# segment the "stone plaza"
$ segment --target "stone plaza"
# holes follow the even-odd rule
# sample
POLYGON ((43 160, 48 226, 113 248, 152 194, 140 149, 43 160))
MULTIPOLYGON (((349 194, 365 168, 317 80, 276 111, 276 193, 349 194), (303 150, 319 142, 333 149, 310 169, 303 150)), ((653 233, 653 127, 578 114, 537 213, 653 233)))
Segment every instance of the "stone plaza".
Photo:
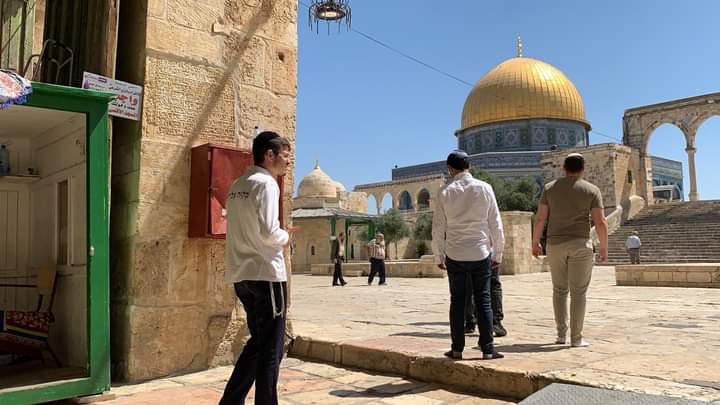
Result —
POLYGON ((331 287, 328 276, 294 276, 292 289, 291 316, 296 339, 291 351, 294 355, 354 367, 406 376, 423 381, 449 385, 465 391, 508 396, 521 400, 555 381, 635 392, 720 402, 719 367, 715 354, 720 352, 720 331, 719 316, 720 289, 694 289, 663 287, 617 287, 614 268, 597 266, 594 271, 588 295, 585 335, 592 345, 586 349, 553 344, 555 333, 552 306, 552 290, 549 273, 526 274, 502 277, 505 318, 503 322, 509 332, 507 337, 496 338, 497 348, 507 356, 497 361, 480 361, 481 353, 471 348, 477 345, 477 335, 467 336, 464 360, 453 362, 441 355, 450 345, 448 317, 449 297, 447 279, 413 279, 388 277, 388 287, 367 286, 364 278, 349 278, 346 287, 331 287))

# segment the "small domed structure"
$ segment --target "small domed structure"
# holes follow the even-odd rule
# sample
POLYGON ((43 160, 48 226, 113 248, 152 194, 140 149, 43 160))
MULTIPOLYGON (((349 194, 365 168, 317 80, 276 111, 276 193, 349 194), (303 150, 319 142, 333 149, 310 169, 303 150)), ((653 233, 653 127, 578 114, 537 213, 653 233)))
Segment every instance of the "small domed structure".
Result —
POLYGON ((298 197, 310 197, 333 198, 337 197, 337 187, 336 182, 320 169, 319 161, 316 161, 315 168, 301 180, 298 190, 298 197))
POLYGON ((338 181, 336 181, 334 182, 336 189, 336 190, 338 193, 341 192, 345 192, 346 190, 346 189, 343 184, 338 181))

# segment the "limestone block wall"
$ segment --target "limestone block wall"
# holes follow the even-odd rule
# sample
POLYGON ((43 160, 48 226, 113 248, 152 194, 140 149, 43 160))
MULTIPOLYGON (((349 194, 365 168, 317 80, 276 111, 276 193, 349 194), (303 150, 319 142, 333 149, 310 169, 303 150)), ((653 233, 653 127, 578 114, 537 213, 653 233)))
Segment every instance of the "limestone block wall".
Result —
MULTIPOLYGON (((330 263, 331 243, 331 223, 329 218, 300 218, 294 220, 294 225, 300 228, 295 235, 295 244, 294 253, 292 260, 293 273, 310 273, 312 265, 330 263)), ((353 226, 349 228, 348 242, 348 250, 345 255, 347 261, 352 260, 351 255, 354 249, 354 260, 364 260, 366 256, 363 248, 367 242, 361 240, 359 235, 364 226, 353 226)), ((339 219, 336 224, 336 234, 344 232, 345 226, 345 220, 339 219)))
POLYGON ((368 195, 364 192, 340 192, 339 195, 341 196, 340 201, 340 208, 356 212, 368 213, 368 195))
POLYGON ((533 266, 532 247, 532 232, 531 228, 532 212, 514 211, 506 211, 501 213, 504 229, 505 241, 503 257, 503 261, 501 265, 501 274, 521 274, 530 273, 538 271, 537 266, 533 266))
MULTIPOLYGON (((294 225, 300 228, 295 235, 294 254, 292 258, 293 273, 309 273, 312 265, 320 263, 330 263, 331 233, 331 226, 329 218, 303 218, 294 220, 294 225)), ((344 228, 344 224, 338 221, 336 229, 338 233, 344 228)))
MULTIPOLYGON (((242 311, 229 284, 224 281, 224 241, 187 238, 190 166, 190 151, 193 146, 209 142, 250 148, 255 126, 275 130, 293 142, 295 138, 297 45, 297 3, 289 0, 263 1, 247 0, 146 0, 123 4, 120 17, 118 78, 143 85, 145 90, 142 121, 138 123, 118 119, 113 135, 111 231, 111 289, 112 355, 114 379, 139 380, 233 363, 247 334, 242 311)), ((284 201, 284 223, 290 224, 294 158, 285 180, 284 201)))
POLYGON ((615 267, 616 274, 616 282, 618 286, 640 286, 673 287, 710 288, 720 288, 720 266, 716 263, 680 263, 676 264, 619 265, 615 267))
POLYGON ((613 144, 600 144, 582 148, 576 148, 544 153, 541 159, 541 166, 545 183, 564 176, 562 167, 565 157, 570 153, 581 153, 586 159, 585 179, 598 186, 602 192, 605 208, 612 208, 621 205, 632 196, 638 194, 641 168, 639 151, 623 145, 613 144))
MULTIPOLYGON (((439 269, 433 262, 432 256, 425 260, 422 260, 386 261, 386 277, 391 278, 441 278, 447 276, 447 272, 439 269)), ((343 267, 343 271, 346 277, 361 276, 368 276, 370 271, 370 262, 360 262, 346 263, 343 267)), ((324 276, 332 276, 334 270, 334 266, 329 264, 315 264, 311 266, 311 275, 324 276)), ((351 284, 358 283, 353 281, 347 281, 351 284)), ((362 280, 363 285, 367 280, 362 280)))

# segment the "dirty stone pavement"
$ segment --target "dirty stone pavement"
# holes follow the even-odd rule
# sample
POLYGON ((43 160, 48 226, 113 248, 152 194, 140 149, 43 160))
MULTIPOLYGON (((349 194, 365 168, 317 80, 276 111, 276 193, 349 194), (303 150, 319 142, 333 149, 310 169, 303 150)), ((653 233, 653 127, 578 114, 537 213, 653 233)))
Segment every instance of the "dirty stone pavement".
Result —
POLYGON ((388 278, 388 286, 368 286, 366 278, 348 277, 346 287, 330 287, 332 277, 301 275, 293 276, 291 305, 294 333, 298 337, 293 347, 295 354, 365 369, 387 371, 421 380, 456 386, 465 391, 488 393, 521 400, 554 381, 649 394, 667 395, 720 403, 720 289, 704 288, 634 287, 615 286, 614 267, 596 265, 589 290, 584 335, 591 344, 589 348, 571 348, 567 345, 556 345, 552 303, 552 289, 549 273, 502 276, 505 325, 510 334, 496 340, 496 347, 507 356, 503 359, 481 362, 479 351, 470 349, 477 344, 478 335, 467 336, 465 358, 462 362, 451 362, 441 356, 450 346, 448 318, 449 298, 447 279, 388 278))
MULTIPOLYGON (((444 389, 439 386, 394 376, 377 374, 291 358, 285 358, 282 364, 279 388, 280 404, 349 404, 390 405, 394 404, 425 405, 459 404, 500 405, 514 403, 503 400, 491 399, 444 389)), ((228 377, 232 371, 232 367, 222 367, 205 371, 181 376, 155 380, 139 384, 113 387, 111 393, 115 399, 97 403, 104 405, 214 405, 218 403, 228 377)), ((52 405, 71 405, 73 401, 54 402, 52 405)), ((247 404, 254 404, 252 390, 247 404)))

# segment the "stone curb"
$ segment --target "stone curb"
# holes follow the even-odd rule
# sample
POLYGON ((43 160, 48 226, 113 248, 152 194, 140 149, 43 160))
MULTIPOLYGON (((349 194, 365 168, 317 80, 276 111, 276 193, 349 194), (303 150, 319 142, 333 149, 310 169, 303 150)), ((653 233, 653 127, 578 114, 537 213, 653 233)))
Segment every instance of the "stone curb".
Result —
POLYGON ((466 392, 498 396, 520 400, 553 383, 560 382, 568 384, 584 385, 558 378, 552 378, 538 374, 500 368, 486 367, 462 361, 452 361, 442 358, 425 356, 395 351, 376 349, 347 342, 337 343, 297 336, 288 354, 302 358, 316 360, 366 370, 398 375, 429 383, 435 383, 456 388, 466 392))
POLYGON ((572 370, 562 371, 558 370, 541 373, 524 371, 489 362, 487 366, 478 364, 479 358, 465 361, 452 361, 443 357, 422 355, 395 349, 391 350, 363 346, 360 341, 332 342, 301 336, 297 336, 290 348, 289 354, 296 357, 324 362, 371 371, 397 375, 429 383, 434 383, 455 388, 467 392, 522 400, 551 384, 558 383, 617 390, 654 395, 666 395, 706 401, 717 401, 720 397, 719 391, 681 383, 634 376, 615 375, 606 372, 595 375, 596 370, 589 370, 590 376, 576 375, 572 370))

